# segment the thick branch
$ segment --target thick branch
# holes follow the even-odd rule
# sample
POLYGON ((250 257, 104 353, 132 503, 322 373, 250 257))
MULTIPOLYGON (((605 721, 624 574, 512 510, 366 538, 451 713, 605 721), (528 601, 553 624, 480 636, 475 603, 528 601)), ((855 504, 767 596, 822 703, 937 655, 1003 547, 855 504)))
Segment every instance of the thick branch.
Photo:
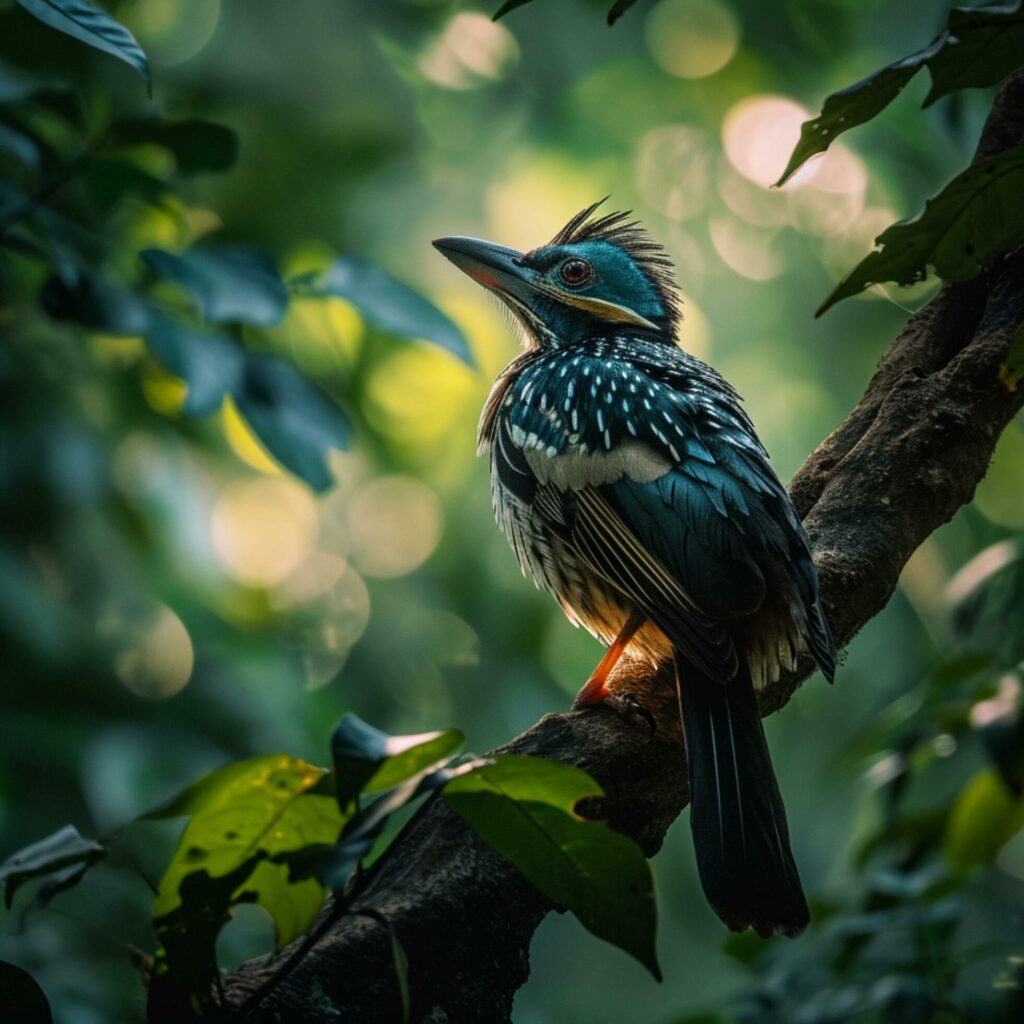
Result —
MULTIPOLYGON (((1024 253, 1016 253, 975 282, 944 286, 929 305, 913 316, 882 359, 861 401, 837 430, 813 452, 790 486, 810 535, 829 616, 841 646, 885 606, 911 553, 970 499, 988 466, 997 438, 1024 402, 1024 388, 1011 392, 997 376, 1013 335, 1024 320, 1024 253)), ((551 907, 509 864, 485 847, 443 805, 434 806, 400 841, 401 847, 355 902, 354 909, 371 908, 390 922, 409 955, 412 1021, 499 1022, 509 1020, 515 992, 528 976, 528 951, 533 932, 551 907)), ((655 713, 659 725, 653 738, 644 723, 600 708, 548 716, 502 749, 573 762, 591 773, 605 788, 607 818, 653 855, 688 798, 684 754, 670 673, 634 661, 621 667, 615 685, 633 692, 655 713)), ((369 1022, 402 1020, 388 935, 378 920, 355 913, 338 922, 247 1018, 252 1021, 369 1022)), ((1024 75, 1018 75, 1001 89, 978 150, 985 156, 1024 138, 1024 75)), ((265 958, 248 963, 229 980, 228 992, 236 1007, 269 977, 274 964, 265 958)), ((769 687, 762 702, 766 714, 788 701, 806 670, 769 687)))

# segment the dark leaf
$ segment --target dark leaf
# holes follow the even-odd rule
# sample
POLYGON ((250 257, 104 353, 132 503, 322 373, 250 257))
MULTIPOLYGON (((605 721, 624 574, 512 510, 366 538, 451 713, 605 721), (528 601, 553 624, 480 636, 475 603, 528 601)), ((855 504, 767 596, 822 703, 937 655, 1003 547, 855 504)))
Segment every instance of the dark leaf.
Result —
POLYGON ((401 337, 420 338, 434 343, 451 352, 469 365, 473 363, 467 340, 461 331, 452 321, 421 295, 379 268, 348 257, 342 257, 335 260, 327 270, 320 274, 305 275, 291 282, 299 294, 325 297, 330 296, 342 298, 354 304, 370 324, 379 330, 401 337))
POLYGON ((336 780, 337 798, 342 809, 348 810, 362 791, 379 791, 390 788, 453 755, 464 743, 464 734, 454 729, 420 734, 393 736, 376 729, 353 714, 346 714, 332 734, 331 748, 336 780))
POLYGON ((989 722, 978 731, 987 751, 1007 788, 1018 800, 1024 793, 1024 707, 1019 706, 1012 711, 989 722))
POLYGON ((328 489, 334 481, 326 458, 332 448, 344 449, 348 445, 349 425, 343 413, 290 365, 269 356, 250 356, 247 360, 243 389, 235 395, 238 408, 269 451, 278 461, 319 491, 328 489))
POLYGON ((928 106, 949 93, 960 89, 995 85, 1024 63, 1024 12, 1021 0, 1017 2, 976 8, 952 8, 949 19, 949 35, 945 45, 928 63, 933 85, 923 106, 928 106))
POLYGON ((139 72, 145 80, 150 95, 152 91, 152 80, 147 58, 136 40, 128 30, 104 11, 83 0, 15 0, 21 7, 40 21, 94 48, 107 53, 127 63, 139 72))
POLYGON ((30 169, 38 170, 41 164, 41 152, 38 144, 29 136, 4 123, 0 122, 0 153, 4 153, 12 157, 30 169))
POLYGON ((447 785, 442 794, 447 804, 468 822, 483 840, 508 859, 548 899, 571 910, 589 931, 629 952, 660 979, 655 948, 656 915, 650 869, 640 849, 632 840, 597 821, 584 820, 574 810, 583 798, 603 796, 602 788, 580 769, 545 759, 503 754, 492 763, 476 769, 447 785))
POLYGON ((0 961, 0 1010, 4 1024, 52 1024, 52 1016, 48 1000, 38 983, 28 972, 17 966, 5 961, 0 961))
POLYGON ((54 276, 48 279, 42 290, 41 302, 46 312, 56 319, 68 320, 107 334, 133 336, 144 334, 150 325, 151 311, 145 299, 130 290, 113 285, 99 277, 83 273, 71 278, 54 276))
POLYGON ((820 315, 837 302, 881 281, 907 285, 923 280, 931 266, 944 281, 964 281, 976 277, 989 262, 1024 240, 1024 143, 978 162, 953 179, 938 195, 927 201, 920 217, 890 226, 876 240, 877 249, 866 257, 827 297, 815 314, 820 315))
POLYGON ((226 126, 198 119, 167 120, 156 118, 140 118, 116 122, 112 128, 112 138, 115 143, 124 145, 155 144, 167 150, 174 156, 179 172, 184 175, 228 170, 236 163, 238 155, 238 141, 236 133, 226 126))
POLYGON ((5 884, 5 905, 10 907, 15 893, 25 882, 63 872, 72 867, 84 869, 98 861, 106 852, 106 847, 94 840, 84 838, 74 826, 67 825, 45 838, 12 854, 0 867, 0 880, 5 884))
POLYGON ((532 2, 532 0, 506 0, 496 12, 493 16, 492 20, 497 21, 512 11, 532 2))
MULTIPOLYGON (((189 820, 170 863, 159 885, 153 914, 158 933, 185 920, 194 921, 206 913, 206 903, 190 904, 187 883, 201 872, 210 884, 219 888, 224 877, 236 879, 226 893, 217 888, 218 907, 226 908, 241 900, 259 903, 274 919, 279 949, 304 931, 322 904, 325 890, 315 879, 307 877, 299 883, 289 878, 286 869, 273 861, 275 855, 335 841, 344 821, 333 798, 311 793, 325 770, 284 755, 269 755, 235 764, 206 775, 168 804, 146 816, 150 818, 189 815, 189 820), (247 864, 249 870, 237 874, 247 864)), ((210 889, 202 886, 200 893, 205 901, 210 889)))
POLYGON ((607 21, 609 26, 614 25, 617 20, 632 7, 633 7, 638 0, 617 0, 608 12, 607 21))
POLYGON ((148 347, 169 372, 182 379, 187 385, 188 391, 183 410, 186 415, 202 415, 218 410, 226 394, 234 394, 242 388, 245 374, 245 352, 228 337, 222 334, 199 330, 159 315, 155 319, 146 336, 148 347))
POLYGON ((191 249, 178 256, 159 249, 148 249, 141 252, 140 257, 147 268, 157 276, 179 285, 195 302, 203 318, 212 323, 237 322, 269 327, 280 322, 286 310, 288 298, 285 286, 272 259, 262 252, 244 247, 211 247, 202 249, 191 249))
POLYGON ((149 204, 156 205, 163 199, 168 190, 168 184, 129 161, 117 159, 96 159, 81 172, 80 178, 87 184, 100 211, 107 211, 129 197, 136 197, 149 204))

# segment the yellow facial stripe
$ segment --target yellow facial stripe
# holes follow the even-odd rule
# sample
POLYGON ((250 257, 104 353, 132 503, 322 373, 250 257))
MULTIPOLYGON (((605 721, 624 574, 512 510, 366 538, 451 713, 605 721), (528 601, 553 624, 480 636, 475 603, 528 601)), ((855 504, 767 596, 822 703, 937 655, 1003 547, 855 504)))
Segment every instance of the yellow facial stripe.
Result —
POLYGON ((657 331, 657 326, 631 309, 600 299, 566 293, 560 291, 556 293, 558 300, 588 312, 601 319, 611 323, 636 325, 657 331))

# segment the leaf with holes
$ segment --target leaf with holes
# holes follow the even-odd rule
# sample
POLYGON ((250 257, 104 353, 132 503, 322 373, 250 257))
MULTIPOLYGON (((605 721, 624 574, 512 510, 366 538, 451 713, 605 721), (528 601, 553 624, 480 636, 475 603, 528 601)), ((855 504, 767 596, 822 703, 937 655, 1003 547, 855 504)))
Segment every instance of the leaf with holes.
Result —
POLYGON ((140 253, 141 260, 153 274, 180 287, 194 300, 202 317, 213 324, 234 322, 270 327, 280 322, 287 307, 288 293, 272 259, 262 251, 240 246, 222 246, 190 249, 180 254, 174 254, 158 249, 147 249, 140 253))
POLYGON ((853 295, 878 282, 894 282, 905 286, 925 279, 930 266, 944 281, 965 281, 976 277, 989 262, 1024 241, 1024 143, 976 163, 952 180, 938 195, 927 201, 923 212, 914 220, 900 222, 887 228, 876 240, 877 249, 858 264, 834 289, 816 312, 819 316, 838 301, 853 295))
POLYGON ((376 729, 351 713, 344 716, 332 735, 331 747, 336 779, 337 798, 343 810, 349 809, 361 792, 378 792, 392 787, 432 766, 436 766, 456 753, 465 740, 463 734, 455 729, 408 735, 391 735, 376 729))
POLYGON ((10 908, 15 893, 22 885, 33 879, 62 877, 66 888, 78 881, 88 868, 104 856, 106 848, 97 841, 84 838, 74 826, 67 825, 48 836, 14 853, 0 865, 0 880, 5 886, 5 905, 10 908))
POLYGON ((583 819, 574 809, 582 799, 604 796, 601 787, 579 768, 545 759, 513 755, 499 755, 494 761, 452 781, 442 790, 444 801, 470 825, 485 842, 510 861, 548 899, 571 910, 590 932, 633 955, 660 979, 655 947, 656 915, 651 874, 642 852, 632 840, 601 822, 583 819))
POLYGON ((104 11, 83 0, 15 0, 21 7, 38 20, 94 48, 107 53, 127 63, 142 75, 146 82, 148 92, 152 94, 152 81, 148 61, 144 52, 130 32, 122 25, 104 11))
MULTIPOLYGON (((315 790, 326 771, 286 755, 269 755, 235 764, 206 775, 168 804, 148 814, 147 819, 189 815, 189 821, 159 886, 154 907, 154 922, 158 935, 202 910, 202 902, 190 907, 187 883, 201 872, 214 884, 248 866, 231 887, 227 903, 244 898, 265 908, 275 923, 279 950, 307 928, 324 900, 325 888, 312 877, 295 883, 289 879, 287 869, 271 860, 275 855, 336 840, 345 820, 332 796, 315 790)), ((194 890, 206 900, 208 885, 194 890)), ((211 928, 220 922, 211 920, 211 928)))
POLYGON ((291 282, 298 294, 319 297, 338 297, 352 303, 373 327, 395 336, 424 339, 449 351, 471 366, 473 361, 465 335, 451 320, 420 294, 381 269, 350 257, 339 257, 323 273, 302 275, 291 282))

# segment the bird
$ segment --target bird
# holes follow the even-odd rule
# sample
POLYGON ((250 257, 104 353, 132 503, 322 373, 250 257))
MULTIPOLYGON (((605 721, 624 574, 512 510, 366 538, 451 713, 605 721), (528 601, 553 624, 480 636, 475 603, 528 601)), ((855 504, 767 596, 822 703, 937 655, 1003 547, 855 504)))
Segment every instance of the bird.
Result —
POLYGON ((525 574, 554 597, 572 623, 586 627, 608 650, 576 698, 577 709, 615 699, 608 678, 625 651, 658 663, 672 659, 685 741, 690 794, 690 819, 699 876, 710 906, 733 932, 752 928, 760 937, 800 935, 810 921, 809 911, 790 842, 786 817, 758 710, 757 693, 808 651, 829 681, 834 677, 836 655, 807 535, 734 388, 712 367, 684 350, 679 341, 682 301, 670 256, 629 212, 598 213, 603 200, 576 213, 548 244, 523 252, 475 238, 451 235, 432 242, 441 254, 506 305, 522 329, 523 349, 498 376, 479 419, 478 448, 489 455, 493 511, 525 574))

